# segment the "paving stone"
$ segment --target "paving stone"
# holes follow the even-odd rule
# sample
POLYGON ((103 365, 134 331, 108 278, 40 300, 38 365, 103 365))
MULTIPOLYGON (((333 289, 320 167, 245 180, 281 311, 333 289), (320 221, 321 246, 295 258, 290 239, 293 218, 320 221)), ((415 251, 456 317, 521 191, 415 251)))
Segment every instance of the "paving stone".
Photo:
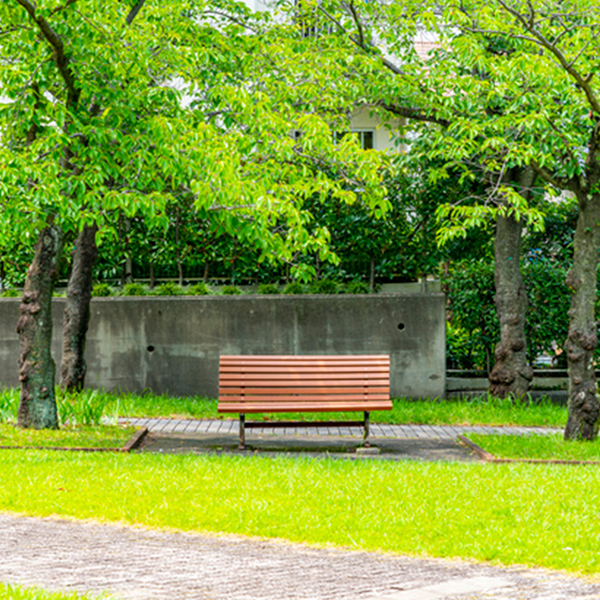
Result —
POLYGON ((234 536, 210 536, 149 530, 122 526, 52 519, 41 519, 0 514, 0 554, 0 581, 23 585, 39 585, 47 589, 97 593, 108 592, 123 600, 406 600, 590 600, 600 598, 600 584, 542 569, 504 568, 462 561, 422 559, 367 552, 317 548, 278 541, 259 540, 234 536))

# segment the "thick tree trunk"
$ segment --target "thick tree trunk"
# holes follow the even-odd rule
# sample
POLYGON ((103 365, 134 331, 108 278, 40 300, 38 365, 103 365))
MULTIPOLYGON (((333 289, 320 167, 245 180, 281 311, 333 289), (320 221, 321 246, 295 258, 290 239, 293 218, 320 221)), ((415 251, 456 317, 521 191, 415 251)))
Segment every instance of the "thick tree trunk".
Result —
POLYGON ((497 218, 495 245, 495 277, 496 295, 495 299, 498 319, 500 323, 500 340, 495 349, 495 363, 489 377, 490 381, 489 391, 493 396, 502 398, 512 395, 522 398, 527 392, 534 373, 528 363, 526 349, 525 319, 528 302, 520 266, 523 224, 512 216, 501 216, 497 218))
POLYGON ((52 322, 52 297, 63 246, 63 233, 57 226, 49 225, 41 233, 35 248, 34 258, 28 271, 20 308, 21 315, 16 328, 20 338, 19 376, 21 384, 21 394, 18 412, 18 423, 20 427, 37 429, 58 427, 57 409, 54 390, 55 364, 51 354, 52 322))
POLYGON ((598 258, 600 249, 600 194, 588 195, 583 193, 578 195, 579 207, 579 216, 575 232, 573 265, 567 276, 567 284, 572 291, 569 332, 565 345, 569 370, 568 419, 564 434, 566 440, 580 439, 591 440, 596 437, 600 406, 597 395, 594 362, 594 354, 597 344, 597 328, 595 314, 598 258))
MULTIPOLYGON (((522 276, 520 263, 522 248, 523 223, 512 215, 497 217, 495 241, 495 284, 496 294, 495 299, 497 314, 500 325, 500 340, 495 349, 495 363, 489 377, 490 382, 489 391, 494 397, 504 398, 511 395, 520 398, 527 394, 533 374, 527 358, 527 345, 525 328, 528 300, 522 276)), ((531 189, 536 177, 532 169, 513 169, 507 178, 515 185, 521 195, 527 198, 531 195, 531 189)))
POLYGON ((67 289, 66 302, 63 319, 63 353, 61 365, 61 388, 67 390, 79 391, 83 389, 87 367, 84 358, 85 342, 90 316, 90 305, 92 290, 92 272, 97 256, 97 250, 95 238, 98 226, 84 226, 79 234, 73 252, 73 265, 67 289))

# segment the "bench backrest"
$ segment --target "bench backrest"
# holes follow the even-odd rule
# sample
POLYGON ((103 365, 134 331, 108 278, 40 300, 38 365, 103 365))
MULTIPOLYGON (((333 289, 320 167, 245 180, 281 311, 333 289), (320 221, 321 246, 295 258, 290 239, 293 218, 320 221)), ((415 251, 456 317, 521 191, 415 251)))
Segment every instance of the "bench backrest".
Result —
POLYGON ((393 408, 389 396, 389 355, 362 355, 358 356, 220 356, 218 412, 226 413, 357 411, 388 410, 393 408))

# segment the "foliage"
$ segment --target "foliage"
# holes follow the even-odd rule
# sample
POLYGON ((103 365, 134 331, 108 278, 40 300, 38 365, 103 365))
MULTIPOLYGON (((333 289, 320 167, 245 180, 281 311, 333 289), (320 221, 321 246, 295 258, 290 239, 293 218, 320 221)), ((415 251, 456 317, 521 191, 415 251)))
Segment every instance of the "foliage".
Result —
POLYGON ((143 285, 139 283, 133 282, 134 283, 129 283, 124 286, 123 287, 120 292, 120 295, 125 296, 144 296, 148 294, 147 288, 143 285))
POLYGON ((189 286, 185 292, 190 295, 208 295, 212 294, 212 292, 208 285, 202 282, 189 286))
POLYGON ((369 286, 366 282, 355 280, 356 281, 351 281, 345 285, 345 292, 349 294, 366 294, 371 293, 369 286))
POLYGON ((110 285, 103 282, 99 282, 93 285, 92 292, 92 297, 108 297, 114 295, 114 291, 110 285))
POLYGON ((178 284, 174 282, 168 282, 161 284, 154 289, 152 293, 157 296, 176 296, 184 294, 183 288, 178 284))
POLYGON ((11 298, 21 297, 22 295, 22 291, 14 288, 8 288, 3 291, 0 295, 0 297, 11 298))
POLYGON ((320 279, 312 282, 309 287, 310 293, 315 294, 336 294, 343 293, 343 288, 338 282, 328 279, 320 279))
MULTIPOLYGON (((462 261, 455 264, 443 278, 448 298, 451 317, 447 330, 447 353, 448 367, 456 369, 482 369, 488 371, 493 359, 494 349, 499 339, 499 331, 494 302, 494 263, 484 259, 477 261, 462 261)), ((528 357, 531 363, 544 353, 554 356, 560 354, 568 329, 570 294, 565 282, 566 272, 560 264, 543 259, 526 261, 523 267, 524 280, 529 300, 526 327, 528 357)))
POLYGON ((242 294, 242 290, 238 287, 233 285, 227 285, 222 287, 220 291, 222 295, 240 295, 242 294))
POLYGON ((306 293, 306 288, 302 283, 295 281, 289 283, 284 287, 283 292, 285 294, 289 294, 293 295, 298 294, 302 294, 306 293))
POLYGON ((259 294, 280 294, 281 292, 279 286, 276 284, 263 283, 258 285, 257 292, 259 294))
POLYGON ((493 362, 493 352, 499 337, 499 327, 495 311, 494 298, 494 271, 493 264, 484 260, 477 261, 464 261, 454 264, 443 280, 446 289, 451 317, 452 328, 448 337, 450 350, 447 359, 458 362, 448 364, 452 368, 464 368, 468 362, 473 367, 489 371, 493 362), (459 328, 465 333, 459 332, 459 328))

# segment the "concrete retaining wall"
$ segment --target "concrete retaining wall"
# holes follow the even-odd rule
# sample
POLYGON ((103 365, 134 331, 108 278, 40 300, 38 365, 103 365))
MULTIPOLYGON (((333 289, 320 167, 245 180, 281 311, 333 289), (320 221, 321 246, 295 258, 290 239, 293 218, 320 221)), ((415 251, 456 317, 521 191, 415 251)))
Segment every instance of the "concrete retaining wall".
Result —
MULTIPOLYGON (((215 397, 218 392, 218 356, 224 354, 388 354, 391 358, 391 396, 428 397, 443 397, 445 393, 445 299, 443 294, 380 294, 375 295, 319 296, 279 296, 95 298, 92 302, 92 313, 86 349, 89 386, 138 392, 145 389, 177 395, 200 394, 215 397)), ((11 387, 18 384, 18 338, 15 332, 19 303, 19 299, 0 299, 0 384, 11 387)), ((55 359, 59 364, 61 349, 60 326, 64 300, 55 299, 53 308, 55 325, 53 349, 55 359)))

